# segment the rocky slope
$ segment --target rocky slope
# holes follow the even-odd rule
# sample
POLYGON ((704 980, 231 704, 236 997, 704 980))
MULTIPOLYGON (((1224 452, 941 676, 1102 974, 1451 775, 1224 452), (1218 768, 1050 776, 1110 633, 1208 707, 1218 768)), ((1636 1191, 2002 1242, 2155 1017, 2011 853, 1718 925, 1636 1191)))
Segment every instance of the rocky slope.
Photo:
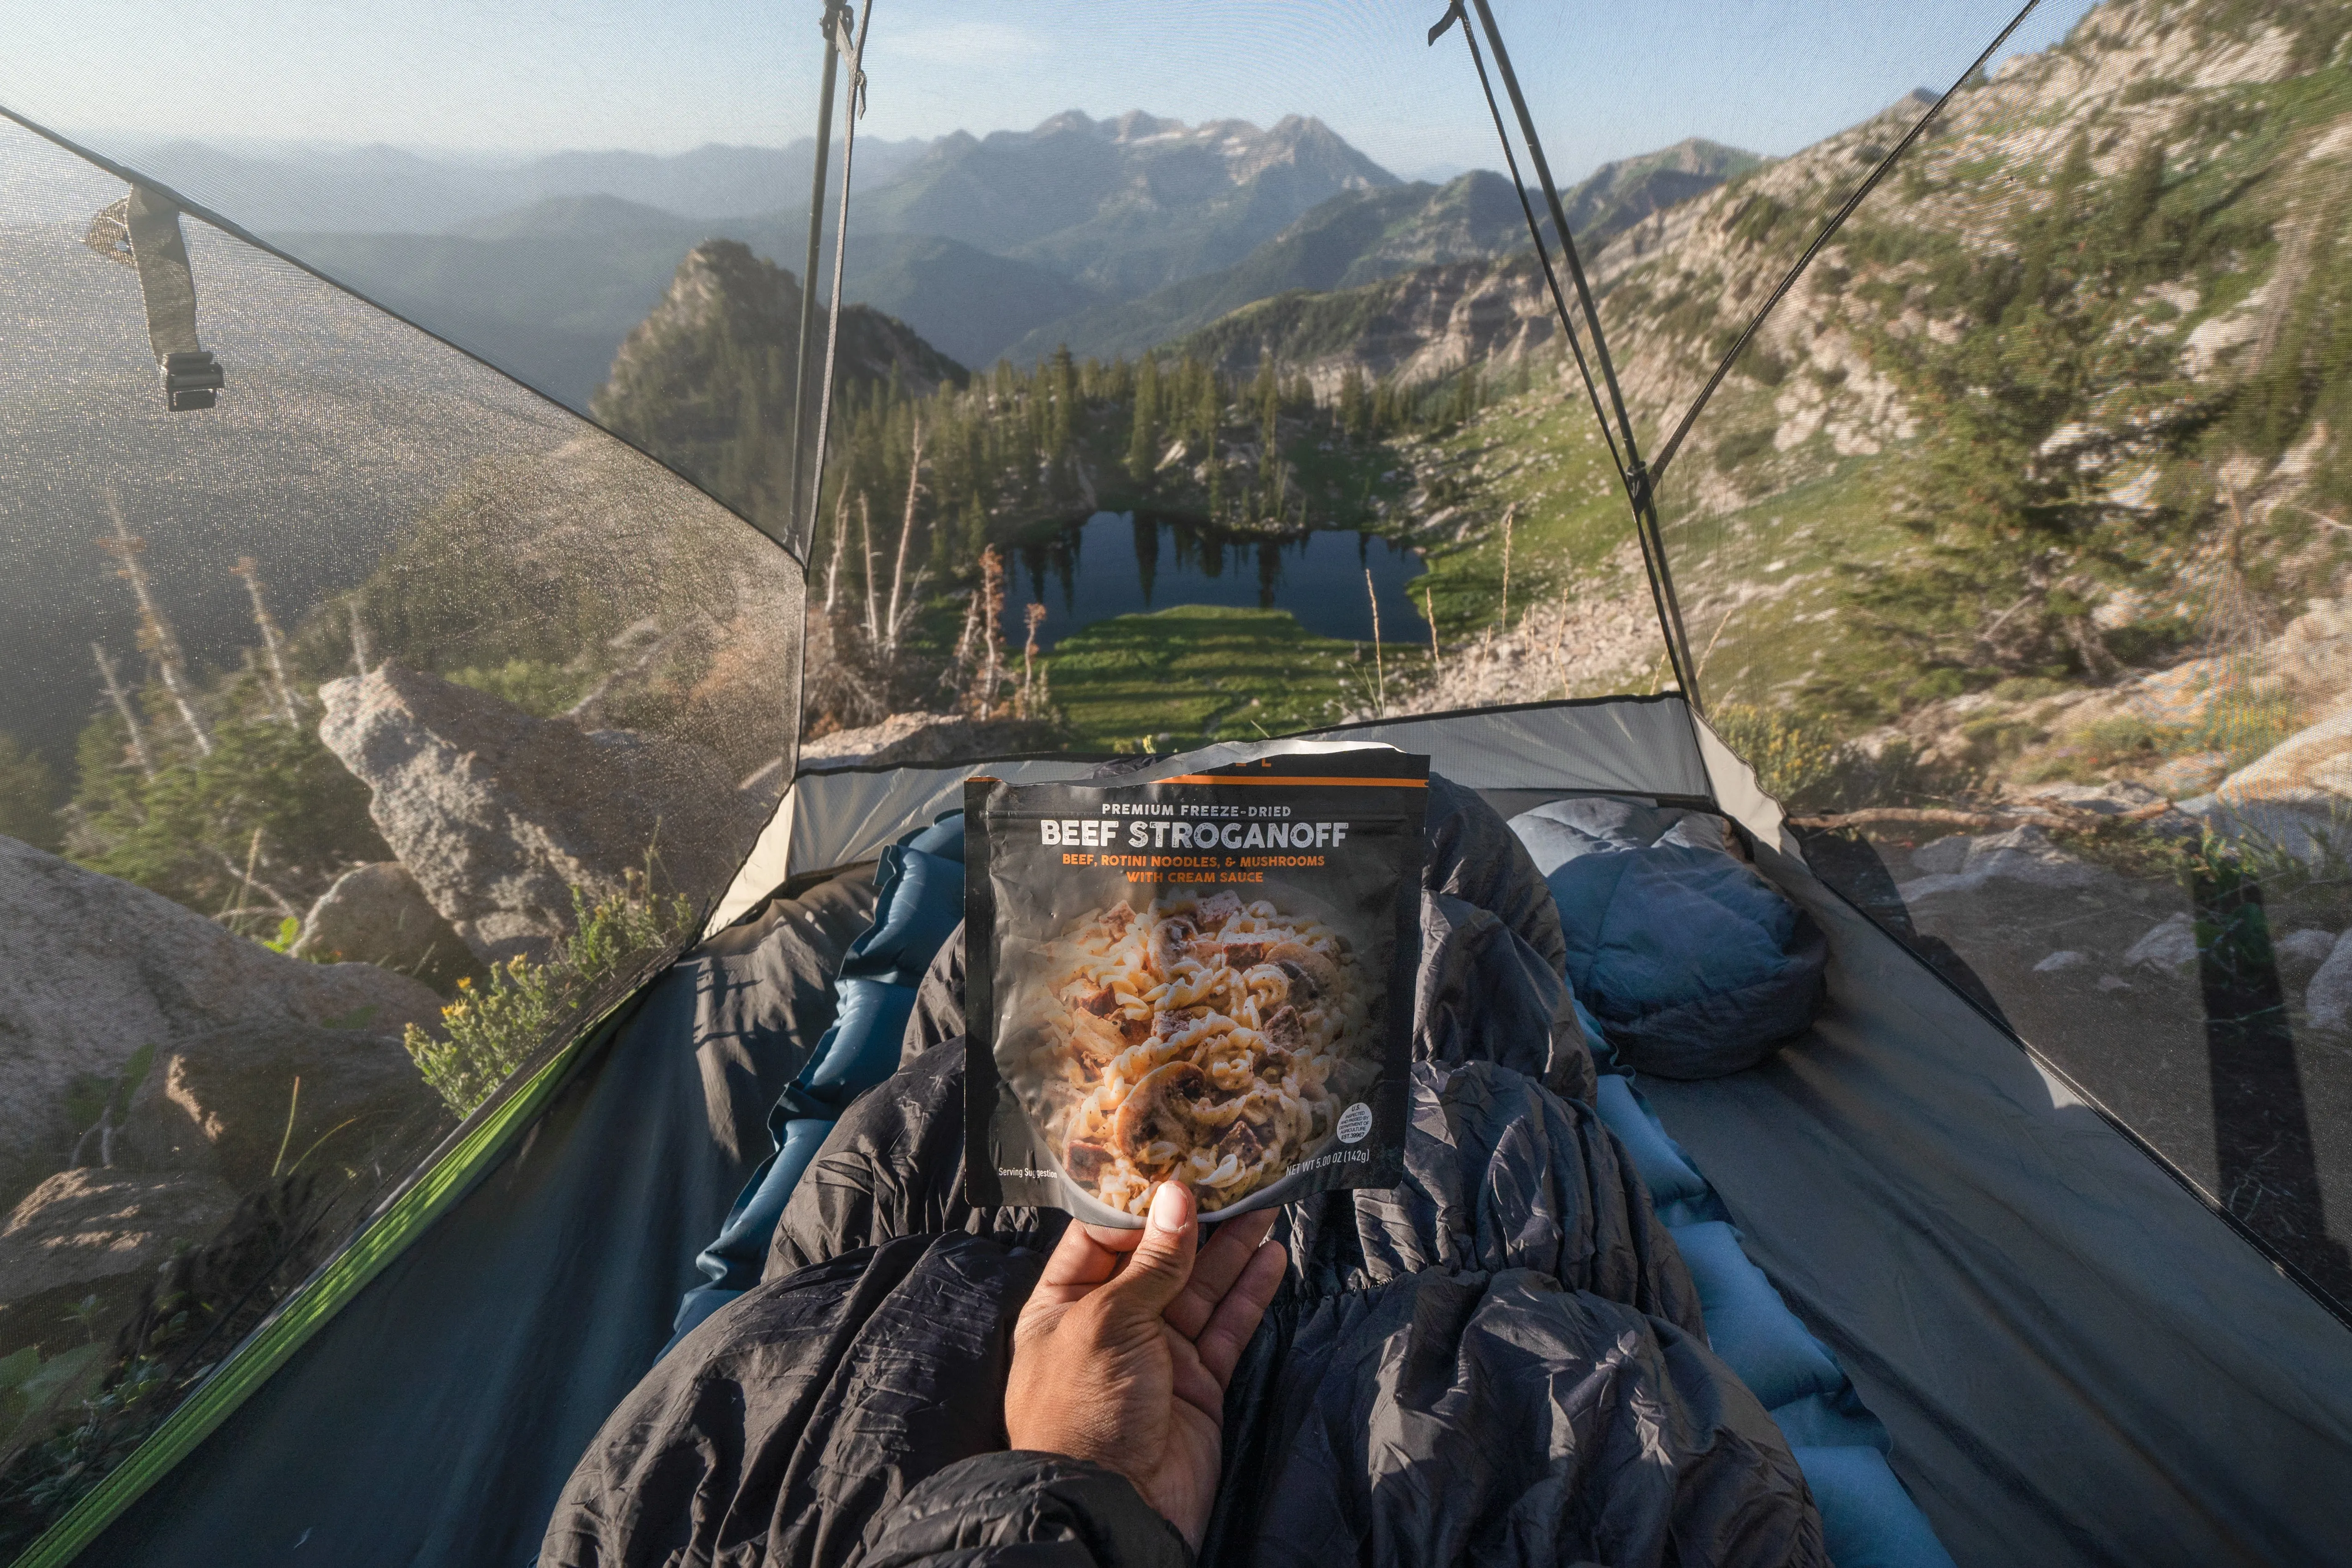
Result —
MULTIPOLYGON (((2185 658, 2245 655, 2277 637, 2305 601, 2337 594, 2352 543, 2352 252, 2342 244, 2352 178, 2352 7, 2115 0, 2091 12, 2063 44, 1969 84, 1770 318, 1675 457, 1664 486, 1670 543, 1693 639, 1707 652, 1711 697, 1838 715, 1839 723, 1923 713, 1966 695, 1982 727, 2049 688, 2120 690, 2185 658)), ((1804 151, 1648 215, 1591 259, 1602 312, 1645 449, 1653 454, 1822 221, 1926 109, 1916 97, 1804 151)), ((1522 259, 1425 268, 1369 287, 1264 302, 1187 339, 1186 346, 1241 371, 1268 351, 1333 384, 1349 366, 1401 379, 1558 355, 1538 277, 1522 259)), ((2240 766, 2319 713, 2306 702, 2215 747, 2211 732, 2236 725, 2209 701, 2191 725, 2174 716, 2158 726, 2149 766, 2189 749, 2240 766)), ((1490 527, 1507 498, 1469 471, 1422 475, 1490 527)), ((2007 768, 2063 731, 2019 724, 1990 755, 2007 768)), ((1522 506, 1519 527, 1591 498, 1580 492, 1522 506)), ((2025 769, 2079 769, 2077 761, 2028 755, 2025 769)), ((1541 439, 1582 439, 1565 419, 1541 439)))
MULTIPOLYGON (((732 240, 716 240, 697 246, 683 259, 663 299, 626 338, 592 405, 596 416, 612 428, 740 506, 741 478, 723 471, 717 451, 740 431, 745 419, 789 432, 793 407, 792 375, 801 298, 797 279, 732 240)), ((847 390, 894 379, 909 390, 928 392, 944 382, 962 382, 966 372, 900 322, 862 306, 845 308, 838 348, 837 388, 847 390)))
MULTIPOLYGON (((1347 291, 1428 267, 1493 259, 1528 249, 1525 215, 1507 178, 1475 170, 1438 187, 1423 183, 1350 191, 1318 206, 1230 269, 1188 279, 1138 299, 1106 304, 1034 329, 1012 350, 1016 362, 1042 357, 1058 345, 1105 359, 1181 340, 1189 349, 1210 344, 1240 374, 1254 369, 1249 325, 1192 340, 1234 311, 1287 294, 1347 291)), ((1596 249, 1651 214, 1759 165, 1756 155, 1695 138, 1655 152, 1603 165, 1561 195, 1571 228, 1587 250, 1596 249)), ((1286 364, 1328 356, 1329 347, 1316 340, 1336 329, 1313 300, 1298 300, 1295 327, 1286 308, 1270 308, 1257 325, 1274 334, 1261 341, 1286 364)), ((1459 355, 1514 357, 1523 346, 1479 333, 1429 332, 1427 310, 1408 308, 1390 331, 1423 330, 1459 355)), ((1402 302, 1416 290, 1381 290, 1336 312, 1349 322, 1360 319, 1372 301, 1402 302)), ((1373 341, 1358 351, 1361 368, 1395 374, 1400 365, 1373 341)), ((1415 353, 1406 374, 1421 373, 1443 361, 1443 351, 1415 353)))

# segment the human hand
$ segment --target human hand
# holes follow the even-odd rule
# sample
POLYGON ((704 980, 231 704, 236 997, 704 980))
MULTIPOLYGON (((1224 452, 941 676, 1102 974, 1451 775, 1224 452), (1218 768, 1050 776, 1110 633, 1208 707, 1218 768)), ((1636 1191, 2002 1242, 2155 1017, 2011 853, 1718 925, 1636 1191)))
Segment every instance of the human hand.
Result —
POLYGON ((1169 1182, 1155 1191, 1146 1228, 1129 1230, 1070 1224, 1016 1323, 1004 1415, 1012 1448, 1070 1455, 1118 1471, 1198 1549, 1211 1511, 1219 1472, 1222 1406, 1231 1372, 1276 1291, 1287 1259, 1280 1244, 1265 1245, 1276 1211, 1260 1209, 1223 1223, 1204 1247, 1199 1245, 1194 1199, 1182 1184, 1169 1182))

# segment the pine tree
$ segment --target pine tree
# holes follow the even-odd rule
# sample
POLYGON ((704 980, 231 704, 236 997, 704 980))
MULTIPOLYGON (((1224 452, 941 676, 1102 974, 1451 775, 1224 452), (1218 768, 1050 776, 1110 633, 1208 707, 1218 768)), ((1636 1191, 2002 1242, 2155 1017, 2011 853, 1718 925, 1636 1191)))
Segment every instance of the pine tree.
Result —
POLYGON ((1156 470, 1159 450, 1160 382, 1155 358, 1148 355, 1141 360, 1135 371, 1132 421, 1128 458, 1129 474, 1139 484, 1148 483, 1156 470))
POLYGON ((1349 441, 1360 441, 1368 435, 1370 410, 1362 371, 1355 363, 1349 363, 1343 374, 1339 391, 1338 415, 1342 433, 1349 441))

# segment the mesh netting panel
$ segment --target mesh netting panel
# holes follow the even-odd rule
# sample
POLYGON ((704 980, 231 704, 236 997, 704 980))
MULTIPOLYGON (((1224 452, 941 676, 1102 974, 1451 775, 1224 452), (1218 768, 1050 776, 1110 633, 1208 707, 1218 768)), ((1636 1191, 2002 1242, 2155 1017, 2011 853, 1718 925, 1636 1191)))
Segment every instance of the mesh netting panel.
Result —
POLYGON ((283 262, 186 219, 196 331, 226 373, 216 407, 168 413, 149 328, 172 309, 104 218, 126 188, 28 133, 0 131, 0 310, 10 323, 11 374, 0 422, 0 1552, 86 1490, 468 1113, 676 948, 727 885, 779 797, 792 743, 801 601, 797 565, 751 528, 654 462, 466 357, 283 262))
POLYGON ((689 6, 655 16, 493 2, 422 14, 413 8, 331 5, 267 17, 150 12, 108 3, 24 19, 0 69, 0 103, 163 183, 584 413, 630 329, 660 301, 689 249, 730 237, 797 277, 802 268, 823 52, 818 5, 689 6))
MULTIPOLYGON (((1803 821, 1814 866, 1921 951, 2339 1301, 2352 1301, 2351 946, 2333 958, 2351 915, 2340 707, 2347 684, 2345 414, 2352 413, 2346 194, 2352 173, 2352 79, 2342 61, 2349 16, 2333 5, 2174 15, 2156 6, 2105 5, 2054 49, 2027 55, 1967 89, 1817 261, 1698 420, 1665 486, 1666 538, 1710 715, 1803 821)), ((1853 159, 1836 140, 1757 178, 1794 183, 1811 162, 1849 179, 1853 159)), ((1780 225, 1755 244, 1757 277, 1786 266, 1809 237, 1780 225)), ((1717 214, 1735 233, 1746 220, 1726 194, 1717 214)))

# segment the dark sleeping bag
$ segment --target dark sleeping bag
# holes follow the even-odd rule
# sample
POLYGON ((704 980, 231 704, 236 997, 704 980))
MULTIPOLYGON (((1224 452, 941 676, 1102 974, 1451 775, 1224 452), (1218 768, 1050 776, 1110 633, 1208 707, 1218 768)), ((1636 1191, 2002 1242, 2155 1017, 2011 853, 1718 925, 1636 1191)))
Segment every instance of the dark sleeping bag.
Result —
POLYGON ((1566 940, 1566 976, 1577 997, 1599 1021, 1617 1059, 1635 1070, 1679 1079, 1708 1078, 1741 1071, 1811 1024, 1822 990, 1827 955, 1826 940, 1809 917, 1726 847, 1724 819, 1709 813, 1599 797, 1552 801, 1511 820, 1555 900, 1566 940))
MULTIPOLYGON (((1500 818, 1466 791, 1433 792, 1414 1020, 1413 1112, 1403 1185, 1392 1191, 1330 1192, 1285 1208, 1275 1233, 1291 1249, 1288 1278, 1235 1372, 1226 1403, 1223 1478, 1201 1557, 1228 1563, 1441 1562, 1780 1564, 1824 1563, 1821 1523, 1795 1457, 1760 1404, 1707 1346, 1697 1291, 1622 1145, 1593 1110, 1594 1069, 1556 958, 1549 896, 1500 818)), ((1002 1413, 1012 1326, 1066 1216, 1028 1208, 976 1209, 964 1201, 960 933, 940 949, 913 1005, 900 1070, 847 1105, 782 1207, 761 1282, 688 1334, 615 1411, 576 1469, 548 1531, 541 1562, 552 1568, 625 1563, 1185 1563, 1191 1553, 1119 1477, 1052 1456, 1005 1453, 1002 1413)))
MULTIPOLYGON (((1796 1460, 1761 1406, 1706 1345, 1695 1287, 1642 1194, 1630 1160, 1590 1109, 1506 1068, 1418 1064, 1405 1183, 1394 1192, 1334 1193, 1286 1208, 1276 1232, 1293 1250, 1290 1273, 1228 1390, 1223 1476, 1202 1559, 1269 1563, 1454 1562, 1776 1564, 1823 1563, 1820 1523, 1796 1460)), ((971 1508, 978 1528, 1003 1523, 990 1503, 1068 1483, 1056 1460, 1003 1454, 1002 1405, 1013 1323, 1066 1217, 1052 1211, 972 1208, 961 1200, 961 1048, 952 1040, 924 1054, 848 1111, 787 1205, 766 1281, 689 1334, 616 1411, 573 1476, 545 1540, 543 1564, 1172 1561, 1150 1555, 1150 1521, 1125 1509, 1047 1521, 1066 1551, 1034 1556, 1035 1534, 999 1531, 1002 1557, 900 1550, 947 1509, 971 1508)))

